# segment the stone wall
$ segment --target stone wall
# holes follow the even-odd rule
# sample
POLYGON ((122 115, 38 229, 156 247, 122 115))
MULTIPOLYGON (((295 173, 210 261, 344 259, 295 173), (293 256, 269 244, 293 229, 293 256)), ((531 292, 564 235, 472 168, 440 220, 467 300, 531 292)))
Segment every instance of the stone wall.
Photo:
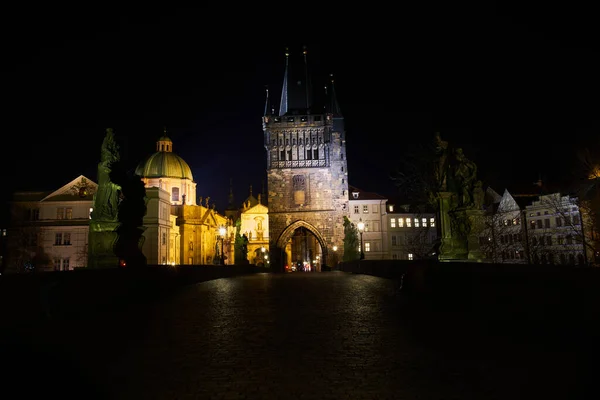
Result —
POLYGON ((0 303, 2 307, 2 316, 0 324, 27 323, 41 319, 69 317, 82 318, 93 315, 98 312, 107 311, 139 302, 158 299, 185 285, 226 277, 254 273, 261 270, 255 266, 220 266, 216 265, 196 266, 166 266, 160 265, 137 269, 84 269, 72 271, 62 271, 33 274, 0 275, 0 303))
POLYGON ((498 328, 505 324, 514 324, 517 320, 521 327, 538 325, 536 329, 567 330, 576 330, 586 334, 598 331, 596 320, 600 306, 600 268, 547 265, 519 265, 458 262, 375 260, 363 260, 343 263, 339 267, 340 271, 384 277, 398 281, 398 292, 416 309, 423 307, 443 312, 467 314, 472 318, 483 320, 498 328))

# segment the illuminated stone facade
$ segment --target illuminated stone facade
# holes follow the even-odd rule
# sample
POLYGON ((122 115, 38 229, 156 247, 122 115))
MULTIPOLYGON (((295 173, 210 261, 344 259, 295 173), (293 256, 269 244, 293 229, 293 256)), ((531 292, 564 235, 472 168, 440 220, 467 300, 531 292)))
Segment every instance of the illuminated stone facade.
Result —
POLYGON ((290 64, 290 52, 285 53, 285 70, 278 113, 271 107, 268 90, 263 120, 264 144, 267 156, 268 201, 271 257, 274 270, 282 271, 291 261, 289 247, 297 231, 311 234, 318 244, 306 252, 305 259, 310 262, 318 257, 323 265, 329 263, 328 256, 336 245, 338 250, 343 248, 343 217, 348 215, 348 190, 344 122, 336 100, 332 77, 325 87, 326 94, 320 98, 313 95, 313 82, 309 74, 306 47, 298 61, 290 64), (317 97, 322 101, 314 101, 317 97))
POLYGON ((250 264, 258 265, 262 264, 266 266, 270 264, 269 257, 269 211, 267 207, 261 203, 261 194, 254 205, 249 199, 244 202, 240 215, 241 223, 240 230, 240 234, 244 234, 248 239, 247 250, 248 248, 248 260, 250 264))
POLYGON ((49 192, 18 192, 14 194, 10 204, 11 226, 7 233, 7 254, 6 273, 15 273, 33 270, 42 271, 64 271, 87 266, 88 238, 91 208, 93 203, 93 196, 97 189, 97 184, 84 176, 79 176, 55 191, 49 192))

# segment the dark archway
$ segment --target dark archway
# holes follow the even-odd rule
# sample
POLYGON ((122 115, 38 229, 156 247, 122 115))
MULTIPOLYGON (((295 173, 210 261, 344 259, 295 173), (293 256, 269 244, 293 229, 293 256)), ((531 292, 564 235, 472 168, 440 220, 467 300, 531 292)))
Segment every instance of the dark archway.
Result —
MULTIPOLYGON (((319 263, 319 270, 321 270, 321 266, 326 265, 328 258, 328 250, 323 237, 316 227, 302 220, 297 220, 286 227, 275 241, 275 246, 279 251, 279 256, 280 270, 285 270, 286 263, 290 263, 297 260, 286 259, 289 258, 285 252, 286 246, 291 243, 293 238, 298 236, 299 231, 301 235, 308 233, 312 236, 320 247, 320 255, 321 259, 319 263)), ((311 254, 310 250, 307 250, 307 254, 311 254)), ((306 256, 310 261, 311 256, 306 256)))

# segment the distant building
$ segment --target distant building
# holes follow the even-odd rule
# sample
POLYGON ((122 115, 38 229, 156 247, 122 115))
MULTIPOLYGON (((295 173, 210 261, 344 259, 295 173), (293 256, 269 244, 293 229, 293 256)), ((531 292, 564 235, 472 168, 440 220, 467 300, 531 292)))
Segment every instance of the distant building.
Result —
POLYGON ((437 258, 437 250, 439 242, 437 221, 435 211, 413 205, 406 204, 393 200, 388 200, 387 207, 387 233, 386 237, 387 243, 388 255, 385 259, 400 260, 408 260, 431 259, 437 258))
POLYGON ((402 203, 399 199, 389 199, 379 194, 365 191, 351 185, 349 185, 349 195, 350 221, 357 227, 361 221, 364 225, 364 230, 362 236, 362 242, 365 259, 376 260, 413 260, 431 258, 435 257, 436 246, 438 238, 436 216, 432 210, 422 211, 417 207, 402 203))
POLYGON ((93 196, 97 187, 96 183, 82 175, 54 191, 50 192, 16 192, 10 202, 10 226, 6 233, 7 245, 6 273, 25 272, 33 270, 50 271, 64 271, 87 266, 89 220, 93 202, 93 196))
POLYGON ((593 259, 595 246, 594 239, 583 229, 589 219, 586 209, 581 207, 577 198, 569 195, 563 195, 559 193, 512 195, 505 189, 503 196, 494 198, 486 205, 485 228, 480 234, 480 245, 486 256, 486 261, 497 263, 538 264, 585 265, 593 259))

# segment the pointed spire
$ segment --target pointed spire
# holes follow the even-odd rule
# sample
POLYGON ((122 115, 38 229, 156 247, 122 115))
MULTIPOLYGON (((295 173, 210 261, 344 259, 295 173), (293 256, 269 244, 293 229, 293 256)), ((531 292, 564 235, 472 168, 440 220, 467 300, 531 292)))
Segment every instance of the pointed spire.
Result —
POLYGON ((233 208, 234 204, 233 185, 232 182, 232 178, 230 178, 230 182, 229 199, 228 197, 229 203, 229 207, 232 208, 233 208))
POLYGON ((269 92, 268 85, 265 85, 266 97, 264 112, 264 116, 268 115, 268 114, 270 111, 271 106, 270 105, 269 92))
POLYGON ((286 114, 288 110, 288 79, 289 57, 289 50, 286 46, 285 57, 286 57, 285 62, 285 68, 283 84, 282 89, 281 99, 279 112, 279 116, 282 116, 286 114))
POLYGON ((309 76, 308 72, 307 53, 307 47, 303 46, 304 69, 305 77, 305 106, 307 110, 311 107, 309 102, 310 98, 309 91, 309 76))
POLYGON ((339 105, 337 101, 337 98, 335 90, 334 79, 332 72, 330 75, 330 81, 329 90, 326 89, 327 99, 326 108, 326 112, 333 114, 334 117, 341 117, 342 115, 339 105))

